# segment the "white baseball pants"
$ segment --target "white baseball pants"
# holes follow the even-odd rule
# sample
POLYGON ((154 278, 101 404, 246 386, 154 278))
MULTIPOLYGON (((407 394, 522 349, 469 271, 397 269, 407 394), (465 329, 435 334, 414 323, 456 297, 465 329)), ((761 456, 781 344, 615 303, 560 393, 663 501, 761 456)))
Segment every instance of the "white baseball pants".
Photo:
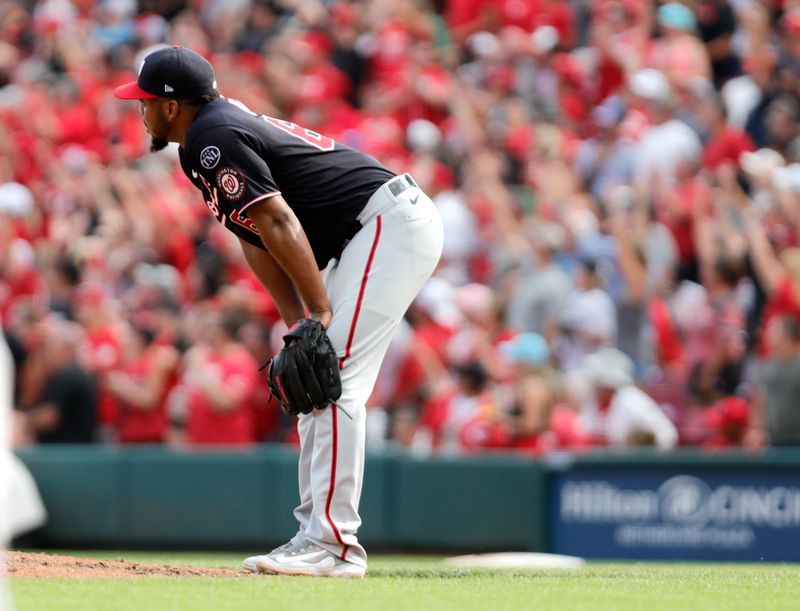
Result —
POLYGON ((333 311, 332 321, 327 331, 340 359, 342 396, 336 404, 299 417, 298 426, 300 440, 299 479, 300 505, 293 511, 300 527, 295 542, 302 536, 349 562, 366 567, 367 555, 355 536, 361 522, 358 510, 364 471, 366 403, 373 389, 382 361, 391 339, 406 310, 436 267, 442 251, 443 235, 442 222, 434 203, 404 174, 388 182, 375 192, 358 218, 363 227, 344 248, 341 258, 328 266, 324 280, 333 311))

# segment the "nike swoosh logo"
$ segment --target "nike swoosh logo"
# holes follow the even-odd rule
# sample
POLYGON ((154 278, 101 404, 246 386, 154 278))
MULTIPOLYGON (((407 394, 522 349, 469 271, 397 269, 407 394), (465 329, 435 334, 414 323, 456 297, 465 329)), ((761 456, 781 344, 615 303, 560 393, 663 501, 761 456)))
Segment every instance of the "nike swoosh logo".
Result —
POLYGON ((411 198, 411 204, 414 205, 416 204, 419 198, 419 192, 418 192, 415 197, 411 198))

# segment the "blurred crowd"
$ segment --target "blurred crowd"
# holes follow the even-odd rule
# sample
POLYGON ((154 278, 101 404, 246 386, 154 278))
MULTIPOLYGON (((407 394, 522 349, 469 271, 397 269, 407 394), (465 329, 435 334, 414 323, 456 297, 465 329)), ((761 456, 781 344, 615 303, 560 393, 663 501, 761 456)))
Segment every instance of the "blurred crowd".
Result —
POLYGON ((446 224, 443 263, 410 309, 388 352, 368 413, 368 444, 406 449, 419 454, 517 449, 532 454, 606 446, 756 447, 800 444, 800 2, 796 0, 572 0, 44 0, 0 0, 0 316, 16 361, 16 443, 75 442, 204 444, 296 441, 293 425, 268 396, 259 366, 279 347, 284 329, 274 305, 249 271, 232 236, 212 218, 179 167, 175 148, 151 155, 136 103, 114 100, 113 87, 130 79, 146 53, 165 44, 182 44, 207 56, 216 67, 221 92, 262 113, 294 121, 373 155, 397 173, 409 171, 436 203, 446 224))

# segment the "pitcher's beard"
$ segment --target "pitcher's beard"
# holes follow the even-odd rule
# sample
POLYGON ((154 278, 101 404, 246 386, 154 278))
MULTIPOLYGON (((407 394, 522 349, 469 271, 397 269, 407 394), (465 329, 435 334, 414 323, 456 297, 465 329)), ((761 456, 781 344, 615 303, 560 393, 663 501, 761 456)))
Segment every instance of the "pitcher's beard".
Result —
POLYGON ((158 138, 151 138, 151 142, 150 149, 151 152, 157 152, 162 150, 166 148, 169 144, 166 139, 158 138))

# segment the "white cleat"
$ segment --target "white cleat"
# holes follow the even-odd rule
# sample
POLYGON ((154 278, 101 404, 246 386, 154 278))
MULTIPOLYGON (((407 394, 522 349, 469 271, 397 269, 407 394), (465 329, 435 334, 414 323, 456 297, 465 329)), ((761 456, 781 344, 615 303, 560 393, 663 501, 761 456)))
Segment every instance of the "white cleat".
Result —
POLYGON ((366 568, 340 559, 330 552, 310 542, 305 542, 300 546, 294 546, 262 556, 255 557, 254 563, 258 571, 271 574, 353 578, 363 578, 366 572, 366 568))
MULTIPOLYGON (((254 573, 260 572, 258 567, 258 563, 269 556, 277 554, 285 553, 296 547, 293 541, 289 541, 268 553, 269 554, 252 556, 245 559, 242 564, 242 568, 246 571, 254 573)), ((301 545, 306 542, 304 540, 301 545)))

